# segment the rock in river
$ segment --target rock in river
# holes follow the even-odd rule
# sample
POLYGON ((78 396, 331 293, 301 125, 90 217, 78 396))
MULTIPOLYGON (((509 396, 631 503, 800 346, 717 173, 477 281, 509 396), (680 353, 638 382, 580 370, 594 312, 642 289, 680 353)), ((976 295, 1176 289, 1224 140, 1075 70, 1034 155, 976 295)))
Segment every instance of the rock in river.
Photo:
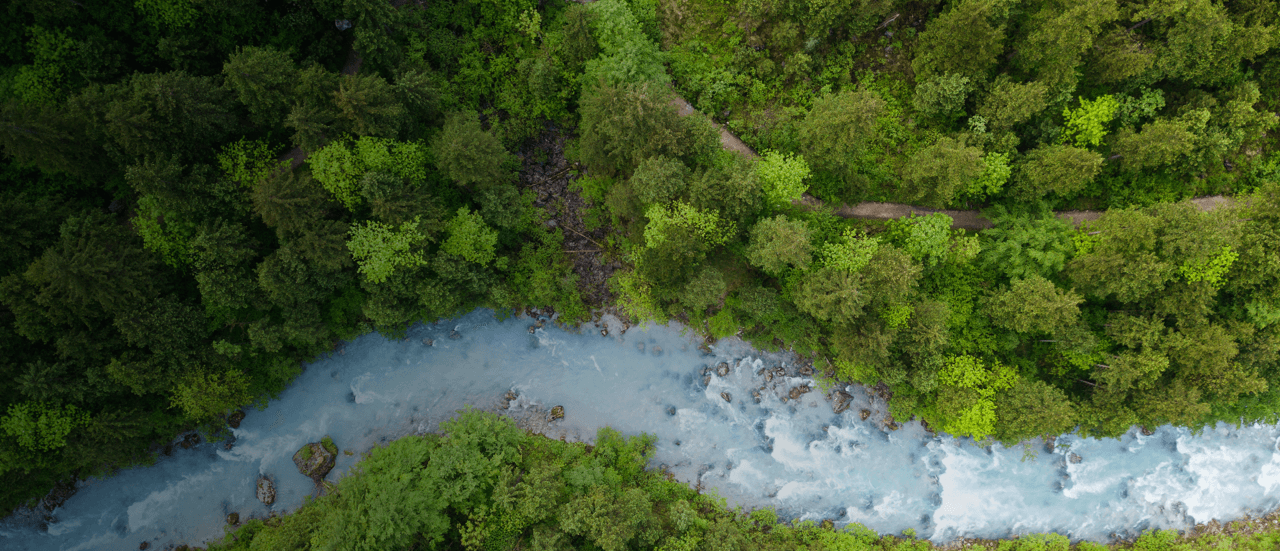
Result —
POLYGON ((728 375, 730 371, 730 365, 726 362, 722 362, 717 365, 716 372, 719 377, 724 377, 728 375))
POLYGON ((726 392, 721 392, 720 395, 726 402, 730 402, 732 401, 732 397, 730 393, 726 392))
POLYGON ((833 402, 834 400, 833 409, 834 413, 839 414, 844 412, 850 407, 852 400, 852 396, 842 391, 838 391, 833 394, 833 402))
POLYGON ((257 482, 256 495, 258 500, 267 505, 273 504, 276 498, 276 491, 273 482, 268 478, 264 476, 260 476, 257 482))
POLYGON ((548 421, 554 421, 559 420, 564 418, 565 414, 564 407, 560 405, 556 405, 551 409, 548 421))
POLYGON ((799 385, 801 386, 794 387, 790 390, 789 395, 790 399, 795 400, 799 399, 803 394, 807 393, 812 389, 807 385, 799 385))
POLYGON ((294 454, 293 460, 300 473, 319 483, 336 464, 337 448, 329 437, 325 436, 321 441, 306 444, 294 454))

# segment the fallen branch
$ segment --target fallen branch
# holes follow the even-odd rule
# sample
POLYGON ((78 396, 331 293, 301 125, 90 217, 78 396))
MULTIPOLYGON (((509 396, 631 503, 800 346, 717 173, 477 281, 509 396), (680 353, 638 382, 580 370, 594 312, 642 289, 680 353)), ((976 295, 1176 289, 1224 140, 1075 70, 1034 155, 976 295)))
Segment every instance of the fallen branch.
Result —
POLYGON ((901 14, 895 14, 889 18, 876 28, 877 31, 883 28, 898 18, 901 14))
POLYGON ((602 249, 605 249, 606 247, 588 236, 566 225, 567 226, 560 226, 569 230, 582 237, 595 244, 602 249))

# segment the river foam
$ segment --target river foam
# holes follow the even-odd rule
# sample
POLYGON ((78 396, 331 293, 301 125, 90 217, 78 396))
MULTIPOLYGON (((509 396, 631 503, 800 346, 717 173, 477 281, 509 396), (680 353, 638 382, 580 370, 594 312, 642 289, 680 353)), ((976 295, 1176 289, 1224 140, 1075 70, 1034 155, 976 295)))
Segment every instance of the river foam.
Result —
POLYGON ((544 426, 549 437, 589 441, 600 426, 611 426, 626 434, 651 433, 659 438, 652 465, 746 508, 777 507, 782 518, 858 522, 885 534, 909 529, 940 542, 959 537, 998 537, 1049 530, 1096 542, 1150 528, 1185 528, 1195 522, 1230 519, 1274 509, 1280 501, 1280 430, 1273 426, 1221 427, 1197 435, 1167 426, 1146 437, 1136 431, 1116 440, 1061 436, 1054 452, 1020 446, 979 448, 970 441, 932 435, 915 422, 889 432, 881 426, 883 407, 859 388, 844 389, 854 397, 850 410, 836 415, 816 381, 803 375, 791 355, 759 352, 735 339, 723 340, 706 355, 679 326, 622 329, 614 323, 607 337, 592 329, 576 333, 549 326, 529 331, 530 319, 499 320, 483 309, 454 320, 413 327, 402 341, 368 334, 313 363, 265 410, 248 412, 229 450, 222 441, 177 450, 152 466, 129 469, 107 479, 89 480, 44 523, 23 522, 14 516, 0 524, 0 547, 25 550, 136 549, 143 540, 161 548, 170 543, 200 544, 222 535, 226 514, 236 512, 242 519, 293 510, 318 489, 292 466, 291 455, 301 446, 329 434, 342 450, 330 481, 355 464, 361 452, 404 435, 429 431, 467 405, 496 411, 508 390, 518 394, 507 410, 518 417, 543 416, 552 405, 563 405, 567 417, 544 426), (274 479, 278 498, 270 508, 257 501, 253 488, 259 475, 274 479), (814 390, 791 399, 791 389, 806 385, 814 390), (723 361, 732 367, 723 377, 714 368, 723 361), (859 419, 862 408, 872 411, 868 421, 859 419))

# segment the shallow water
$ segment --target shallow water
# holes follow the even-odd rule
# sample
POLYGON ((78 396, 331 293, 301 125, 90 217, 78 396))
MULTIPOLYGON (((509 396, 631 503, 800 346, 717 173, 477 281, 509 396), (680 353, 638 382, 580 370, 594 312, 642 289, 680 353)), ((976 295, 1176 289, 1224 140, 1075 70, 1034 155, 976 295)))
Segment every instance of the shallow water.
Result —
POLYGON ((0 524, 0 548, 34 550, 136 549, 145 540, 154 549, 177 543, 200 544, 221 536, 226 515, 234 511, 243 519, 293 510, 317 489, 290 461, 295 450, 328 434, 343 451, 329 480, 336 480, 367 449, 406 434, 428 431, 466 405, 495 410, 508 389, 519 394, 507 411, 518 417, 542 419, 552 405, 564 405, 566 418, 545 426, 548 436, 590 440, 598 427, 609 425, 628 435, 646 431, 659 437, 654 464, 744 507, 775 506, 783 517, 860 523, 886 534, 910 528, 941 543, 956 537, 997 537, 1049 530, 1096 542, 1150 528, 1185 528, 1194 522, 1229 519, 1274 509, 1280 501, 1280 430, 1273 426, 1221 428, 1197 436, 1166 426, 1147 437, 1135 432, 1118 439, 1058 438, 1058 449, 1024 460, 1024 448, 978 448, 969 441, 930 435, 916 422, 891 432, 881 428, 882 406, 857 388, 846 389, 855 398, 849 410, 837 416, 812 378, 800 376, 791 356, 758 352, 737 340, 722 340, 708 356, 676 326, 610 330, 607 338, 589 325, 579 334, 548 326, 529 333, 530 319, 498 320, 484 309, 454 320, 414 327, 403 341, 369 334, 345 345, 342 351, 313 363, 265 410, 248 412, 229 451, 222 442, 179 448, 153 466, 126 470, 111 478, 81 482, 79 491, 42 524, 11 518, 0 524), (274 506, 263 506, 254 496, 259 474, 273 478, 278 494, 274 506), (796 400, 787 399, 790 388, 807 384, 815 389, 796 400), (760 370, 779 367, 787 372, 767 383, 760 370), (724 378, 713 371, 721 361, 733 366, 724 378), (873 411, 868 421, 859 420, 863 408, 873 411), (1078 464, 1067 461, 1071 452, 1083 458, 1078 464), (758 404, 751 391, 763 387, 758 404))

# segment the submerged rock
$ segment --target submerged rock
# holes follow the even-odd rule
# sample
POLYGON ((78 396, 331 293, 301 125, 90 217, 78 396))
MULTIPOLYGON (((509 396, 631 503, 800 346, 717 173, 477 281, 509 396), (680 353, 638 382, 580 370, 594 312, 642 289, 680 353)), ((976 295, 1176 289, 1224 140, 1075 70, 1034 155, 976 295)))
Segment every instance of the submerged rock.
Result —
POLYGON ((844 412, 850 407, 852 400, 852 396, 845 392, 841 391, 836 391, 833 395, 833 410, 836 415, 844 412))
POLYGON ((142 541, 144 542, 141 542, 138 548, 140 551, 144 551, 150 548, 150 543, 146 541, 142 541))
POLYGON ((552 408, 550 412, 548 420, 553 421, 563 419, 565 415, 565 411, 563 406, 557 405, 552 408))
POLYGON ((256 498, 265 505, 272 505, 276 498, 276 491, 273 483, 267 476, 259 476, 256 487, 256 498))
POLYGON ((200 443, 201 439, 198 433, 192 433, 188 434, 184 436, 182 440, 179 444, 183 449, 189 449, 194 446, 200 443))
POLYGON ((433 346, 434 344, 434 340, 429 338, 424 338, 421 343, 427 346, 433 346))
POLYGON ((337 448, 329 437, 325 436, 321 442, 308 443, 298 450, 293 457, 293 461, 300 473, 312 479, 318 483, 331 471, 336 462, 337 448))
POLYGON ((1079 455, 1073 452, 1068 455, 1068 460, 1073 464, 1077 464, 1082 462, 1083 458, 1079 455))
POLYGON ((868 409, 862 409, 860 412, 860 418, 862 421, 866 421, 871 415, 872 412, 868 409))
POLYGON ((716 366, 716 370, 717 376, 724 377, 728 375, 730 371, 730 365, 726 362, 722 362, 716 366))
POLYGON ((1044 448, 1047 453, 1054 453, 1056 446, 1056 440, 1057 436, 1048 436, 1045 440, 1044 448))

